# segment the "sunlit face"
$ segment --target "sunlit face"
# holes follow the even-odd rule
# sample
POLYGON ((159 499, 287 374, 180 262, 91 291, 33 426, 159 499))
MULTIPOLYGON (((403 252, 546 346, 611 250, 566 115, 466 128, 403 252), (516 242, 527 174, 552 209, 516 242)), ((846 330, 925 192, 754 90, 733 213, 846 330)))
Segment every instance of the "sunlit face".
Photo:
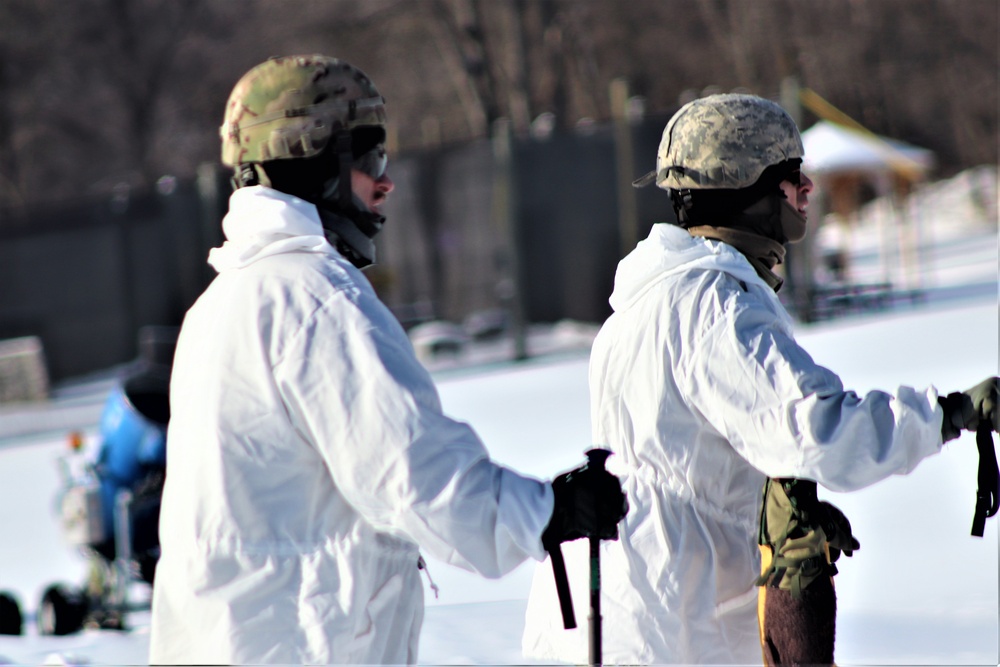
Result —
POLYGON ((805 174, 800 172, 799 183, 798 185, 790 181, 785 180, 780 183, 780 187, 790 205, 792 205, 799 213, 805 217, 807 216, 808 203, 808 195, 814 190, 814 184, 805 174))
POLYGON ((371 212, 383 214, 380 208, 387 198, 389 193, 394 189, 394 184, 386 172, 376 179, 365 173, 352 168, 351 175, 352 188, 354 195, 358 197, 371 212))

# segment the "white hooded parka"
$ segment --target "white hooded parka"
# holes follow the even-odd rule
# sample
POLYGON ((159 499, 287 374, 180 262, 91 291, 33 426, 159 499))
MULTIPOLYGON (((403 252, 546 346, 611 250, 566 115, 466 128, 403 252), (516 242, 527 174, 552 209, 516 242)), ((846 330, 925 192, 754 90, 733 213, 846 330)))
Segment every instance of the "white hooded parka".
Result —
MULTIPOLYGON (((920 460, 941 450, 941 412, 933 387, 921 392, 901 386, 894 396, 876 391, 861 397, 845 389, 836 374, 818 365, 793 339, 793 322, 773 292, 740 253, 726 243, 693 237, 677 226, 656 223, 647 238, 619 264, 611 304, 614 311, 595 340, 590 363, 591 416, 594 443, 606 443, 614 452, 608 468, 621 475, 631 509, 621 525, 619 541, 601 543, 605 662, 637 664, 760 664, 762 657, 756 613, 760 559, 757 543, 758 517, 765 477, 809 478, 834 491, 858 490, 890 475, 910 472, 920 460)), ((586 662, 586 624, 574 631, 563 631, 548 564, 538 566, 530 597, 522 648, 529 657, 586 662)), ((585 541, 564 545, 571 585, 588 581, 585 541)), ((587 591, 581 587, 572 591, 578 618, 586 618, 587 591)))
POLYGON ((166 480, 159 528, 162 548, 153 595, 150 660, 154 664, 238 664, 415 663, 423 611, 418 545, 439 559, 496 578, 528 558, 543 558, 540 536, 554 509, 551 486, 495 465, 472 428, 444 416, 432 378, 418 362, 405 333, 360 272, 328 244, 314 205, 259 185, 235 191, 222 227, 228 240, 209 257, 219 274, 185 317, 173 366, 166 480))

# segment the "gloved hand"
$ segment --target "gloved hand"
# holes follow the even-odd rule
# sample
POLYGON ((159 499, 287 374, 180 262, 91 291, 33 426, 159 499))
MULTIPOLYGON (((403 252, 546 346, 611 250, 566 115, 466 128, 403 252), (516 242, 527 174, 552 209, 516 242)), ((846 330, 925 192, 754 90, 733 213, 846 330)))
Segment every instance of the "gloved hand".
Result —
POLYGON ((976 431, 983 421, 989 423, 994 431, 1000 429, 1000 414, 998 414, 998 394, 1000 394, 1000 377, 991 377, 964 392, 955 392, 937 399, 945 412, 942 424, 942 440, 946 441, 959 437, 962 430, 976 431))
POLYGON ((552 483, 554 495, 554 509, 552 517, 542 536, 542 540, 547 549, 560 543, 586 537, 617 540, 618 536, 617 524, 628 512, 628 503, 617 477, 603 469, 587 464, 555 478, 552 483))
POLYGON ((820 501, 822 521, 822 525, 827 541, 831 563, 837 561, 841 553, 849 557, 853 556, 853 552, 860 549, 860 544, 853 534, 850 522, 840 509, 826 501, 820 501))

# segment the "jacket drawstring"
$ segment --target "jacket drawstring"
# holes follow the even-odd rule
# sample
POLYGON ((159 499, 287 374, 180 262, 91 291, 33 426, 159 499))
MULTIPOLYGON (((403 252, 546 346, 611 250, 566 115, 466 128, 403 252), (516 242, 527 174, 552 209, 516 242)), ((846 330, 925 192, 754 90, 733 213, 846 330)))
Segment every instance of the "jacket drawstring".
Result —
POLYGON ((420 554, 418 557, 417 565, 418 569, 423 571, 427 578, 430 587, 434 594, 435 599, 438 599, 439 595, 439 587, 434 582, 431 576, 426 562, 420 554))

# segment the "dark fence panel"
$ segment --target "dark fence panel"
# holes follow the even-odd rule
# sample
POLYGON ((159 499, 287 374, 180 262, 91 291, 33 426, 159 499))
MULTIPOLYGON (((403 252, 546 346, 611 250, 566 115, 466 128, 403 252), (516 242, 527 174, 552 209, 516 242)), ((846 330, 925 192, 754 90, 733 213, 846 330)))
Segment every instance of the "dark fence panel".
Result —
POLYGON ((203 203, 194 183, 173 184, 163 193, 125 194, 6 215, 0 228, 0 339, 34 335, 41 338, 51 378, 60 379, 112 366, 136 358, 139 328, 150 325, 176 325, 207 282, 201 267, 210 241, 199 238, 203 203))
MULTIPOLYGON (((459 321, 472 312, 505 307, 509 280, 507 257, 511 240, 496 218, 495 165, 490 141, 485 141, 431 150, 394 159, 389 171, 396 185, 386 208, 389 221, 379 240, 381 266, 369 272, 386 301, 406 324, 430 317, 459 321)), ((596 126, 584 132, 557 133, 543 139, 521 138, 513 141, 513 221, 527 321, 550 322, 568 318, 600 323, 611 312, 607 300, 612 288, 616 264, 631 248, 621 248, 619 225, 614 136, 610 126, 596 126)), ((665 119, 651 117, 631 126, 636 163, 630 168, 634 179, 654 167, 656 150, 665 119)), ((635 191, 639 239, 644 238, 653 223, 674 219, 667 194, 654 187, 635 191)))
POLYGON ((514 157, 517 168, 517 190, 520 204, 518 220, 521 245, 526 311, 529 321, 553 321, 564 317, 592 321, 602 320, 607 314, 598 299, 610 293, 613 277, 612 268, 619 255, 617 207, 613 136, 609 130, 595 131, 585 142, 573 135, 556 135, 544 142, 523 143, 516 146, 514 157))
MULTIPOLYGON (((568 318, 599 323, 607 316, 616 263, 630 248, 620 247, 614 137, 610 127, 595 126, 586 132, 554 134, 545 139, 514 139, 512 155, 512 232, 501 223, 493 144, 486 140, 414 153, 392 159, 390 173, 397 186, 386 206, 388 222, 378 240, 379 263, 367 272, 376 288, 405 325, 437 317, 459 323, 470 314, 504 309, 511 305, 511 244, 516 245, 524 311, 529 322, 550 322, 568 318)), ((220 224, 230 192, 222 170, 208 166, 192 181, 161 180, 155 191, 114 195, 17 212, 0 211, 0 339, 37 335, 42 339, 51 377, 56 381, 136 359, 139 329, 150 325, 175 326, 215 274, 206 263, 207 251, 222 241, 220 224)), ((663 119, 649 119, 632 126, 636 177, 652 168, 663 119)), ((639 239, 645 236, 651 223, 672 217, 667 195, 654 187, 635 192, 639 239)))
POLYGON ((493 220, 493 161, 489 141, 481 141, 459 146, 429 150, 392 160, 389 172, 396 185, 386 205, 387 224, 378 239, 379 264, 367 272, 377 289, 405 325, 436 317, 460 322, 468 313, 497 307, 497 285, 503 276, 497 259, 503 247, 503 239, 493 220))

